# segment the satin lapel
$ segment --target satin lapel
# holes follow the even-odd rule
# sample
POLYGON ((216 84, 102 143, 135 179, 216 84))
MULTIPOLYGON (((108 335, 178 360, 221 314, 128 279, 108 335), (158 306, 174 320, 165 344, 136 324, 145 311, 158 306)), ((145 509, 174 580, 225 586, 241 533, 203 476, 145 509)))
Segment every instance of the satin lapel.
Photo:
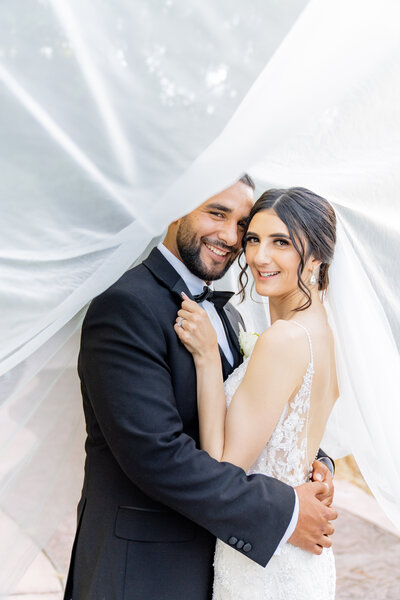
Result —
POLYGON ((221 359, 223 375, 224 382, 232 372, 236 365, 234 363, 233 367, 229 362, 220 346, 219 345, 219 350, 221 359))
POLYGON ((151 271, 153 275, 177 296, 177 300, 182 301, 181 292, 185 292, 192 300, 193 298, 183 279, 180 276, 157 248, 154 248, 151 252, 147 259, 143 260, 143 265, 151 271))
POLYGON ((221 318, 221 320, 224 326, 225 332, 227 336, 228 342, 233 355, 234 361, 233 367, 230 367, 232 370, 238 366, 242 361, 242 357, 239 344, 238 337, 230 321, 229 315, 227 313, 224 309, 216 309, 221 318))

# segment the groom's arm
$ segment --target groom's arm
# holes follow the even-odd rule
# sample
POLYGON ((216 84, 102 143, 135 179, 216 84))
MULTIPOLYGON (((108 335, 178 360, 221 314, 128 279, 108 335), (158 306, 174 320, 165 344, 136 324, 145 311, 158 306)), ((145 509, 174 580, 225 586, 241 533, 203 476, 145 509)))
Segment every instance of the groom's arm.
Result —
POLYGON ((196 448, 194 440, 184 433, 174 394, 168 357, 167 340, 157 318, 143 300, 118 289, 107 292, 94 300, 88 312, 83 329, 80 359, 80 372, 83 385, 107 444, 123 471, 144 493, 184 515, 234 547, 239 540, 244 542, 238 550, 261 565, 267 564, 285 532, 292 516, 295 499, 294 490, 280 481, 260 475, 247 476, 243 470, 229 463, 220 463, 211 458, 206 452, 196 448))

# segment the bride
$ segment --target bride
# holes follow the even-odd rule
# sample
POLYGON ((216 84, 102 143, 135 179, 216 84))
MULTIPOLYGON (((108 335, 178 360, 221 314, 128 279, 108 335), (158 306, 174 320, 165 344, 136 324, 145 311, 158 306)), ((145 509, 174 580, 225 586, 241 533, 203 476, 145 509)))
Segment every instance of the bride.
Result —
MULTIPOLYGON (((174 329, 193 357, 196 368, 201 445, 215 460, 231 462, 249 473, 265 473, 293 486, 301 485, 308 480, 310 468, 321 441, 329 415, 339 394, 336 371, 333 337, 323 303, 323 297, 329 283, 328 270, 333 257, 336 238, 336 219, 334 210, 326 200, 304 188, 291 188, 264 192, 255 204, 250 214, 243 242, 246 265, 239 276, 243 298, 247 279, 246 268, 250 267, 258 294, 269 298, 271 326, 259 336, 252 353, 229 377, 224 387, 216 334, 205 311, 185 295, 174 329)), ((332 600, 335 594, 335 566, 331 548, 320 548, 319 556, 309 553, 288 543, 263 568, 218 539, 215 554, 215 572, 213 600, 278 600, 283 599, 332 600)))

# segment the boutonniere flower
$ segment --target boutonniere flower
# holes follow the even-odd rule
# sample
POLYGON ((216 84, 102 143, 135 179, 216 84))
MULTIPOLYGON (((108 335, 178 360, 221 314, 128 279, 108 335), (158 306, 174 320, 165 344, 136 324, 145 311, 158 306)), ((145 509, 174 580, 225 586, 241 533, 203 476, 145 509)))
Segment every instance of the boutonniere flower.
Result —
POLYGON ((245 331, 239 322, 239 334, 238 339, 241 352, 246 360, 251 354, 253 350, 257 340, 260 334, 254 333, 250 333, 245 331))

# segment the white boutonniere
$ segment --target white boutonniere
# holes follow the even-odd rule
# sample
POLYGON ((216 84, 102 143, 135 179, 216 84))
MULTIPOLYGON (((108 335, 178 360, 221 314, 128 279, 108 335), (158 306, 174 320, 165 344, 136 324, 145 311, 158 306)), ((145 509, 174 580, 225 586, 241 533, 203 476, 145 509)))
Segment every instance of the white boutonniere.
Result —
POLYGON ((239 334, 238 339, 241 352, 246 360, 251 354, 253 350, 257 340, 260 334, 254 333, 250 333, 245 331, 239 322, 239 334))

